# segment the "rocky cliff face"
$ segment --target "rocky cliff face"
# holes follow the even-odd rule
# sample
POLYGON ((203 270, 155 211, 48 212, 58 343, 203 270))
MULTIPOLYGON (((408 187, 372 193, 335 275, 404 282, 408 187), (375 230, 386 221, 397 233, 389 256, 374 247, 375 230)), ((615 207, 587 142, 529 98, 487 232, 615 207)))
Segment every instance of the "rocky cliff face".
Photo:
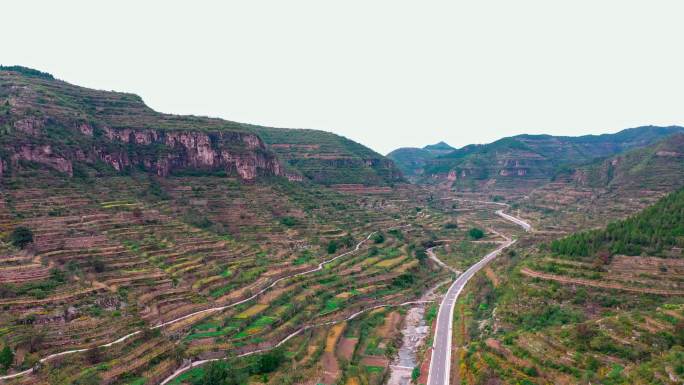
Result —
MULTIPOLYGON (((17 167, 21 161, 28 161, 47 166, 65 174, 73 175, 73 161, 91 163, 102 161, 118 171, 123 171, 127 168, 137 167, 164 177, 176 171, 191 170, 217 171, 222 170, 229 174, 235 174, 245 181, 251 181, 260 175, 283 175, 281 166, 274 154, 267 151, 265 145, 257 135, 249 133, 231 132, 167 131, 149 129, 120 129, 106 128, 102 130, 104 137, 94 138, 94 129, 86 124, 81 124, 78 134, 92 139, 90 145, 67 149, 63 148, 55 149, 49 144, 40 145, 24 140, 4 148, 8 154, 10 167, 17 167)), ((38 139, 42 138, 40 131, 33 129, 32 134, 38 139)), ((0 166, 0 176, 5 167, 0 166)))
POLYGON ((225 170, 230 173, 234 172, 244 180, 254 180, 259 174, 282 175, 281 167, 274 155, 266 151, 265 145, 257 135, 249 133, 235 132, 204 132, 116 129, 105 129, 105 136, 113 141, 146 148, 162 145, 166 153, 155 156, 147 156, 135 150, 132 154, 123 152, 112 154, 101 152, 99 157, 119 171, 128 166, 142 164, 147 169, 153 170, 160 176, 166 176, 176 170, 190 169, 199 170, 225 170))
POLYGON ((72 176, 76 161, 91 165, 103 162, 118 171, 134 168, 142 169, 162 177, 180 171, 224 171, 250 182, 260 175, 286 175, 275 154, 269 150, 258 135, 236 123, 218 119, 160 114, 150 109, 135 95, 89 90, 50 78, 35 78, 8 71, 0 71, 0 161, 0 176, 26 162, 42 165, 72 176))

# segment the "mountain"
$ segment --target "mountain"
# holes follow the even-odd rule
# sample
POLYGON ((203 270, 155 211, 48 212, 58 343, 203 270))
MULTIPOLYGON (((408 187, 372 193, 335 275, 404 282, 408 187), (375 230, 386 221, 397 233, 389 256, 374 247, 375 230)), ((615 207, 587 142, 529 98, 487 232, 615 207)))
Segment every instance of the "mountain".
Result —
POLYGON ((105 168, 118 172, 128 172, 134 168, 164 176, 182 173, 225 173, 251 182, 260 175, 286 176, 292 180, 308 180, 325 184, 347 183, 390 184, 401 180, 401 174, 390 160, 355 142, 324 131, 270 128, 204 117, 163 114, 150 109, 139 96, 127 93, 100 91, 80 87, 55 79, 52 75, 25 67, 0 67, 0 176, 27 162, 51 168, 72 176, 75 169, 105 168))
POLYGON ((486 186, 505 187, 537 186, 549 181, 557 172, 569 166, 584 164, 602 158, 618 154, 630 149, 644 147, 672 134, 684 132, 684 128, 679 126, 663 127, 647 126, 627 129, 614 134, 590 135, 575 137, 543 135, 521 135, 504 138, 489 144, 481 145, 470 145, 426 161, 422 168, 422 182, 441 182, 446 181, 458 188, 480 189, 486 186))
POLYGON ((456 149, 441 140, 441 142, 432 145, 428 145, 422 148, 414 148, 410 147, 404 148, 400 148, 391 152, 386 156, 391 159, 392 159, 403 174, 410 178, 414 178, 422 174, 422 168, 431 160, 441 155, 448 154, 456 149))
POLYGON ((632 190, 643 189, 671 191, 684 185, 684 134, 677 133, 654 144, 643 148, 632 150, 605 160, 595 162, 587 166, 578 168, 573 175, 573 179, 582 185, 593 187, 608 187, 614 189, 628 189, 632 190))
MULTIPOLYGON (((85 89, 54 79, 51 75, 30 69, 13 67, 0 69, 0 309, 0 383, 54 385, 87 384, 159 384, 189 361, 232 356, 268 349, 309 325, 328 324, 358 312, 357 322, 368 318, 368 308, 414 300, 418 294, 446 278, 446 272, 436 271, 413 254, 424 235, 411 233, 402 226, 407 218, 417 218, 421 201, 408 199, 415 187, 388 188, 402 177, 392 161, 346 138, 322 131, 268 128, 207 118, 161 114, 150 109, 135 95, 85 89), (344 194, 323 184, 354 183, 383 184, 382 188, 368 189, 343 186, 344 194), (384 194, 363 194, 370 190, 380 191, 384 194)), ((247 358, 271 362, 266 369, 248 363, 238 369, 253 375, 268 375, 274 382, 286 374, 298 375, 291 383, 312 380, 324 383, 318 369, 333 353, 311 355, 307 363, 291 369, 275 349, 272 357, 256 354, 247 358)), ((382 346, 389 346, 398 336, 394 333, 375 340, 382 346)), ((365 327, 347 331, 358 338, 368 335, 365 327)), ((384 311, 388 320, 399 321, 393 311, 384 311)), ((289 337, 281 346, 294 342, 289 337)))
POLYGON ((451 152, 455 150, 455 148, 454 148, 443 141, 441 141, 437 143, 432 145, 426 145, 423 149, 435 154, 445 154, 451 152))

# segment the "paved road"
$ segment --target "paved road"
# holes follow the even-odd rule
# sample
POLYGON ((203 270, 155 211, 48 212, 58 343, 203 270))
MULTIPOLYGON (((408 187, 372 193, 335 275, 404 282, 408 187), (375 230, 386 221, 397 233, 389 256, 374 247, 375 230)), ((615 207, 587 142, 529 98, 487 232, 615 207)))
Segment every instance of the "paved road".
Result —
MULTIPOLYGON (((433 339, 433 349, 428 378, 428 385, 449 385, 450 381, 452 338, 452 323, 456 299, 470 278, 494 258, 503 250, 516 242, 516 240, 507 239, 507 241, 491 252, 457 278, 452 284, 445 295, 438 311, 435 335, 433 339)), ((528 223, 504 213, 499 209, 496 214, 521 226, 528 232, 531 228, 528 223)))

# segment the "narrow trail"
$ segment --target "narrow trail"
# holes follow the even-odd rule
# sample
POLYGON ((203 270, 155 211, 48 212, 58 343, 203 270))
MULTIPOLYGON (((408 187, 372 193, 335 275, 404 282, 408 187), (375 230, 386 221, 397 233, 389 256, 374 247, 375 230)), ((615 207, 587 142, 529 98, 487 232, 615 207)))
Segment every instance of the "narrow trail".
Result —
MULTIPOLYGON (((319 263, 317 267, 306 271, 279 278, 253 295, 247 298, 231 304, 227 305, 210 308, 194 312, 151 327, 151 329, 158 329, 184 320, 202 314, 207 314, 219 312, 242 304, 253 300, 282 281, 322 270, 324 266, 338 259, 357 252, 363 244, 371 238, 375 232, 371 232, 366 238, 356 244, 355 248, 332 258, 319 263)), ((113 345, 121 343, 136 335, 142 333, 142 330, 137 330, 108 343, 94 347, 89 348, 69 350, 49 355, 39 360, 37 364, 43 364, 55 358, 67 355, 84 352, 92 349, 101 348, 107 348, 113 345)), ((24 371, 2 376, 0 376, 0 381, 20 377, 34 372, 35 366, 24 371)), ((278 346, 295 335, 290 335, 284 340, 280 342, 278 346)), ((258 353, 259 351, 243 354, 246 355, 258 353)), ((389 228, 389 230, 403 226, 389 228)), ((351 316, 354 317, 359 316, 356 314, 351 316)), ((297 333, 302 332, 300 329, 297 333)))
MULTIPOLYGON (((467 283, 474 275, 496 257, 500 252, 514 244, 516 240, 501 234, 506 241, 456 278, 448 290, 443 299, 438 312, 435 333, 433 340, 433 347, 428 376, 428 385, 450 385, 453 316, 456 300, 467 283)), ((522 227, 527 232, 532 231, 532 226, 523 220, 505 213, 500 208, 495 214, 522 227)), ((506 203, 482 201, 475 201, 463 199, 454 199, 456 200, 487 204, 492 204, 509 207, 506 203)), ((439 260, 430 249, 430 257, 434 260, 439 260)))

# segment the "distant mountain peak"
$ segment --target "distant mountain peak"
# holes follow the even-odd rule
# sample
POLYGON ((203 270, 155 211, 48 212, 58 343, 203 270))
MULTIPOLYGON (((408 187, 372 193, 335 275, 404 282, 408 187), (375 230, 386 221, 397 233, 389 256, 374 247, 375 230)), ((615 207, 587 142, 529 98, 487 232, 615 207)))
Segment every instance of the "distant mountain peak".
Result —
POLYGON ((443 141, 431 145, 427 145, 422 149, 429 150, 438 150, 442 151, 446 150, 451 151, 456 149, 443 141))

